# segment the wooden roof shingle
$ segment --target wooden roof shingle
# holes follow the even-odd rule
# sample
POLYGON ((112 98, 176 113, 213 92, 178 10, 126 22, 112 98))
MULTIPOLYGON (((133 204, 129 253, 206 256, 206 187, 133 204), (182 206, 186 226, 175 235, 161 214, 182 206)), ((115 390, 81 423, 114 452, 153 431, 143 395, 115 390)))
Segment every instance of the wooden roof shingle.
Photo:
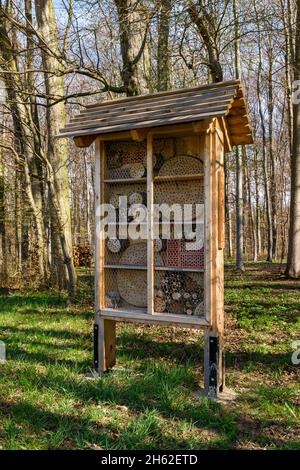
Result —
POLYGON ((84 109, 67 124, 65 128, 60 131, 59 137, 75 137, 99 135, 145 128, 151 128, 175 124, 181 124, 222 117, 226 120, 232 145, 247 144, 253 143, 248 114, 241 83, 239 80, 230 81, 199 86, 195 88, 182 89, 166 92, 123 98, 116 100, 106 101, 88 106, 84 109))

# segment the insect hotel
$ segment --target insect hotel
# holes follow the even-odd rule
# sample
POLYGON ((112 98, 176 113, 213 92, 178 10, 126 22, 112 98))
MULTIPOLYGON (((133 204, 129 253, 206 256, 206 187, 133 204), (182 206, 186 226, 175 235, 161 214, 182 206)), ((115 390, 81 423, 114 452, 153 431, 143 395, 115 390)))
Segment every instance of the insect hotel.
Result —
POLYGON ((223 337, 224 327, 224 154, 237 145, 252 144, 252 138, 246 106, 240 81, 235 80, 192 88, 120 99, 87 106, 61 132, 60 137, 73 137, 77 147, 87 147, 94 142, 96 151, 95 172, 95 291, 94 368, 99 373, 107 371, 114 366, 116 358, 116 322, 123 321, 201 329, 205 331, 204 360, 205 389, 210 396, 216 396, 224 387, 223 337))

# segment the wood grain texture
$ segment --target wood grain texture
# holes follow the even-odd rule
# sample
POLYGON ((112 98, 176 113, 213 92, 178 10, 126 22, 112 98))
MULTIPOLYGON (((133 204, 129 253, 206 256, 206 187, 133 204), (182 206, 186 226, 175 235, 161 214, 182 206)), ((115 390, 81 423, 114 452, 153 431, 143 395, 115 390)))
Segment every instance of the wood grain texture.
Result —
POLYGON ((193 131, 207 132, 207 122, 216 117, 226 117, 229 130, 228 136, 234 135, 236 139, 232 139, 232 145, 246 144, 253 142, 247 109, 240 81, 235 80, 216 84, 204 85, 199 87, 127 98, 114 101, 104 102, 90 106, 82 111, 76 116, 69 123, 60 133, 60 137, 75 137, 75 144, 81 147, 88 146, 93 140, 93 135, 105 135, 127 131, 132 139, 138 141, 144 140, 150 128, 174 125, 181 123, 190 123, 198 121, 193 131), (204 127, 198 122, 206 121, 204 127))

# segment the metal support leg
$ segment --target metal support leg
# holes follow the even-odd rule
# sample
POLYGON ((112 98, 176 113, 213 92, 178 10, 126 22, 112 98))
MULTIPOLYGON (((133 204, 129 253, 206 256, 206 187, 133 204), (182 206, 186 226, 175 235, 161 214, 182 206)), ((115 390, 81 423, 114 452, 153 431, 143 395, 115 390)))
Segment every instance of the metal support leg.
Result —
POLYGON ((204 374, 205 390, 207 395, 212 398, 218 398, 218 393, 223 391, 224 385, 224 367, 222 347, 222 338, 218 336, 213 332, 209 330, 205 332, 204 359, 204 374))
POLYGON ((219 345, 219 341, 218 337, 210 336, 209 339, 209 396, 212 398, 217 398, 218 392, 218 381, 219 377, 218 370, 218 361, 219 345))

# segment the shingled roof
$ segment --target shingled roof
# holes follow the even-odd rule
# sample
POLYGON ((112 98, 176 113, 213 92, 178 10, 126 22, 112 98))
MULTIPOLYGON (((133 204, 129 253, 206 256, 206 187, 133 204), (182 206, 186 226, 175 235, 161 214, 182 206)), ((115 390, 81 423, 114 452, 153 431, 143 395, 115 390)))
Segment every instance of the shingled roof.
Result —
POLYGON ((225 118, 227 125, 232 145, 247 144, 253 143, 246 103, 243 96, 242 86, 239 80, 230 81, 199 86, 198 87, 125 98, 103 102, 87 106, 60 131, 60 137, 76 137, 106 134, 131 130, 194 122, 216 118, 225 118))

